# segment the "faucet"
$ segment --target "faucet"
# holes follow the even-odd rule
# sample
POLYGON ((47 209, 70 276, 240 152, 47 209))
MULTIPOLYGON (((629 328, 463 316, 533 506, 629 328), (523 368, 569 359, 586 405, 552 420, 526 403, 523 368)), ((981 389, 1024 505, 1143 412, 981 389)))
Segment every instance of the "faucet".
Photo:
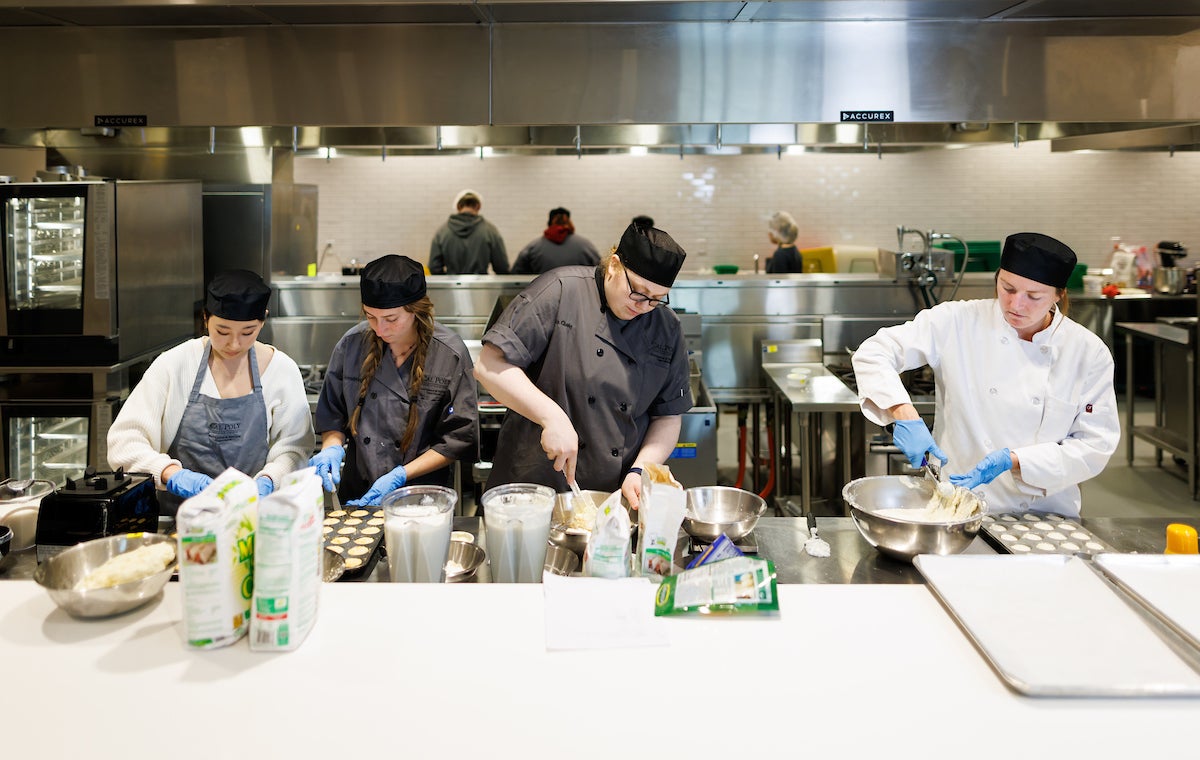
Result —
POLYGON ((903 225, 898 225, 897 230, 898 249, 901 256, 901 265, 903 269, 911 271, 919 266, 927 270, 931 268, 932 257, 930 236, 932 232, 924 232, 916 228, 910 228, 903 225), (917 252, 904 252, 905 237, 916 234, 921 239, 921 250, 917 252))
POLYGON ((911 234, 918 235, 922 242, 922 248, 920 252, 923 255, 927 255, 930 250, 930 234, 915 228, 910 228, 900 224, 897 228, 898 249, 902 254, 904 251, 904 242, 906 237, 911 234))

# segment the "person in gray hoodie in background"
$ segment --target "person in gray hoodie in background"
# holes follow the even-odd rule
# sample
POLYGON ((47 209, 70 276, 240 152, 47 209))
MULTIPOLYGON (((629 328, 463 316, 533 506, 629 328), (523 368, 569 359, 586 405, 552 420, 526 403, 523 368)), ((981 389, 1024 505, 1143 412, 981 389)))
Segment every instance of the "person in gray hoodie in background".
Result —
POLYGON ((482 206, 482 200, 478 193, 471 190, 462 190, 455 200, 456 213, 452 214, 434 236, 430 249, 429 270, 431 274, 487 274, 489 262, 495 274, 508 274, 510 270, 506 249, 499 231, 479 213, 482 206))
POLYGON ((557 267, 577 265, 594 266, 600 263, 600 256, 595 246, 588 240, 576 234, 567 208, 558 207, 549 212, 547 227, 541 236, 525 247, 518 255, 512 266, 512 274, 540 274, 557 267))

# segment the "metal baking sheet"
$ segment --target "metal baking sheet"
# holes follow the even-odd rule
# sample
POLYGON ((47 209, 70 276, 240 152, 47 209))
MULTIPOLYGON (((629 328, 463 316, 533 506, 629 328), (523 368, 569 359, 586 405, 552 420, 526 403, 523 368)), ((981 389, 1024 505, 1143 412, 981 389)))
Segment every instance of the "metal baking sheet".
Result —
POLYGON ((1081 558, 1064 555, 1002 556, 959 555, 951 556, 920 555, 913 561, 935 594, 1002 679, 1013 691, 1030 696, 1063 697, 1200 697, 1200 675, 1137 610, 1081 558))
POLYGON ((1094 555, 1103 552, 1111 552, 1115 550, 1089 530, 1081 526, 1078 520, 1073 520, 1054 514, 1037 512, 984 515, 982 529, 985 540, 999 551, 1014 554, 1070 554, 1081 552, 1094 555))
POLYGON ((1144 606, 1164 624, 1193 647, 1200 648, 1200 555, 1158 555, 1104 554, 1095 558, 1096 563, 1119 587, 1144 606))

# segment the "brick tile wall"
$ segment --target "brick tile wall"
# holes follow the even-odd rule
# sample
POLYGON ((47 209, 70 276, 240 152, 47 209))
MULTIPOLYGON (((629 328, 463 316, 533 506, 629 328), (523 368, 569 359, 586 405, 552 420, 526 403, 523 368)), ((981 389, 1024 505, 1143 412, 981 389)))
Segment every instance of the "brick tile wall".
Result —
POLYGON ((897 224, 955 233, 967 239, 1000 239, 1014 231, 1037 230, 1066 241, 1089 266, 1106 266, 1111 237, 1152 245, 1159 240, 1180 240, 1200 254, 1200 153, 1051 153, 1047 142, 1030 142, 1016 148, 1006 145, 888 155, 827 154, 720 156, 494 156, 482 160, 473 156, 301 159, 295 161, 295 181, 320 185, 319 245, 332 240, 337 258, 367 260, 395 251, 426 261, 431 235, 444 220, 459 189, 470 187, 483 195, 483 213, 503 234, 512 260, 524 245, 541 234, 548 209, 562 204, 571 210, 578 231, 604 250, 615 242, 633 215, 648 213, 689 251, 687 271, 698 271, 720 262, 751 268, 753 253, 770 254, 764 223, 775 210, 787 210, 799 220, 801 247, 831 244, 868 245, 895 249, 897 224))

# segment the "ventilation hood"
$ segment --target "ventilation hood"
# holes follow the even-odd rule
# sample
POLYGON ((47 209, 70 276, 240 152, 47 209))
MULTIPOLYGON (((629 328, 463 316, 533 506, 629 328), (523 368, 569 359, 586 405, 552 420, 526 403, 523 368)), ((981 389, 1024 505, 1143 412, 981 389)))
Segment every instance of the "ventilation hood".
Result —
POLYGON ((217 154, 227 150, 374 153, 502 151, 577 153, 635 149, 659 152, 895 151, 1049 139, 1055 149, 1189 149, 1200 142, 1200 0, 1078 2, 1071 0, 783 0, 776 2, 406 2, 399 0, 342 3, 262 0, 75 0, 69 5, 41 0, 0 0, 0 63, 22 75, 0 79, 0 143, 64 150, 217 154), (874 123, 844 121, 848 111, 884 115, 892 121, 874 123))

